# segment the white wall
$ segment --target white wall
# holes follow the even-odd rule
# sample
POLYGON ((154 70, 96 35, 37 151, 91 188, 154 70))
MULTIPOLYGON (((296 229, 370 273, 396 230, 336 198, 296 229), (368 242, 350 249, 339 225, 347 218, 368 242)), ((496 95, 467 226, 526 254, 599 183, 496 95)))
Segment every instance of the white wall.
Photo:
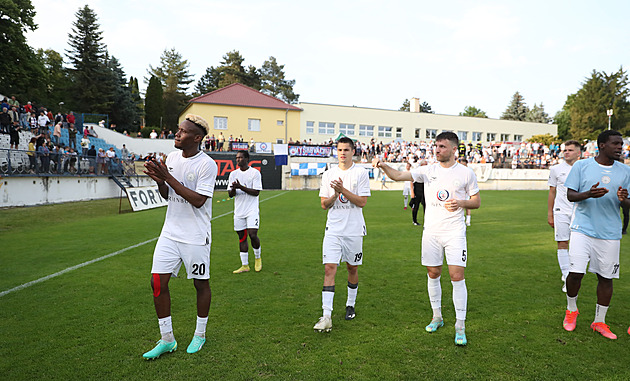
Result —
MULTIPOLYGON (((107 177, 37 177, 25 176, 23 177, 5 177, 0 180, 0 207, 19 206, 27 206, 97 199, 111 198, 120 196, 121 190, 113 181, 107 177)), ((144 176, 132 181, 135 186, 146 186, 153 185, 153 181, 149 178, 144 176)))
POLYGON ((167 154, 175 150, 173 139, 155 139, 135 138, 129 137, 115 131, 92 124, 85 124, 88 126, 94 126, 94 129, 98 135, 98 137, 107 141, 107 143, 115 145, 115 146, 120 149, 124 143, 130 152, 144 156, 150 153, 161 152, 167 154))

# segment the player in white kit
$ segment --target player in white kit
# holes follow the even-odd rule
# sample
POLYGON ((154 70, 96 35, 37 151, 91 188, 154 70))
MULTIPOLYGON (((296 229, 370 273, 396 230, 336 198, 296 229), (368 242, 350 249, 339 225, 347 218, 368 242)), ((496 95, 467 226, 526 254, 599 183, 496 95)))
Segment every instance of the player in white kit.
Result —
MULTIPOLYGON (((411 188, 412 188, 412 181, 408 181, 403 184, 403 202, 404 210, 406 210, 409 202, 409 198, 410 198, 412 192, 411 188)), ((412 166, 408 161, 406 164, 406 168, 405 170, 409 172, 410 171, 412 166)))
POLYGON ((564 183, 573 165, 581 157, 581 147, 578 141, 570 140, 564 143, 564 148, 563 153, 564 161, 551 167, 548 183, 549 187, 548 202, 548 223, 554 230, 555 239, 557 242, 557 256, 563 283, 562 290, 566 293, 566 278, 569 272, 569 256, 568 252, 570 233, 570 225, 573 208, 573 203, 567 200, 567 190, 564 183))
POLYGON ((582 279, 588 266, 588 271, 597 275, 597 301, 594 320, 590 328, 609 339, 618 338, 605 323, 605 318, 613 293, 613 279, 619 279, 620 265, 619 256, 622 226, 620 215, 620 206, 630 206, 628 191, 630 184, 630 167, 617 161, 621 155, 623 144, 622 136, 618 131, 607 130, 599 134, 597 141, 599 151, 596 157, 578 161, 573 166, 565 182, 568 200, 575 203, 571 227, 569 255, 570 263, 569 273, 566 280, 567 290, 567 307, 563 324, 564 330, 573 331, 576 327, 576 321, 578 313, 577 298, 582 279))
POLYGON ((188 114, 180 124, 174 140, 175 148, 181 149, 169 154, 165 163, 156 160, 146 162, 144 172, 155 181, 162 197, 168 200, 165 222, 154 251, 151 283, 155 308, 162 338, 153 349, 142 356, 146 359, 154 359, 165 353, 176 351, 177 343, 174 337, 171 318, 171 303, 168 285, 171 276, 177 276, 182 263, 186 268, 188 279, 193 279, 197 294, 197 323, 194 336, 186 352, 195 353, 201 349, 206 340, 205 335, 211 298, 211 291, 209 282, 211 235, 212 199, 217 172, 217 166, 214 160, 200 150, 200 145, 208 130, 208 123, 199 116, 188 114))
POLYGON ((337 143, 337 150, 339 165, 324 172, 319 193, 322 208, 328 211, 325 234, 322 246, 325 271, 322 293, 322 301, 323 315, 313 327, 316 332, 329 332, 332 328, 332 314, 335 289, 335 276, 340 262, 346 262, 348 273, 348 292, 345 319, 350 320, 355 319, 355 305, 358 288, 358 266, 362 264, 363 254, 362 244, 363 238, 366 234, 366 226, 362 212, 362 208, 367 204, 367 198, 371 195, 368 172, 365 168, 356 166, 352 159, 355 152, 353 140, 343 136, 337 143))
POLYGON ((235 197, 234 210, 234 229, 237 233, 239 238, 239 248, 242 267, 232 272, 236 274, 250 271, 248 259, 248 249, 247 236, 250 238, 255 257, 255 271, 258 272, 262 270, 261 248, 260 240, 257 234, 260 226, 259 205, 259 194, 262 189, 261 171, 249 166, 249 152, 245 151, 239 151, 236 156, 237 169, 230 173, 228 181, 228 193, 230 197, 235 197))
POLYGON ((433 332, 444 325, 441 310, 441 287, 440 280, 444 255, 446 259, 453 289, 453 303, 456 311, 455 338, 455 345, 466 345, 465 324, 467 308, 467 292, 464 275, 467 259, 466 227, 464 216, 464 209, 476 209, 480 207, 480 197, 476 177, 473 171, 469 168, 457 163, 458 138, 456 134, 451 132, 442 132, 436 138, 436 155, 437 163, 416 168, 410 172, 398 171, 388 166, 376 158, 372 161, 374 166, 382 169, 392 180, 423 182, 425 186, 425 195, 427 204, 422 239, 422 265, 426 266, 428 274, 428 293, 433 312, 432 322, 425 328, 427 332, 433 332))

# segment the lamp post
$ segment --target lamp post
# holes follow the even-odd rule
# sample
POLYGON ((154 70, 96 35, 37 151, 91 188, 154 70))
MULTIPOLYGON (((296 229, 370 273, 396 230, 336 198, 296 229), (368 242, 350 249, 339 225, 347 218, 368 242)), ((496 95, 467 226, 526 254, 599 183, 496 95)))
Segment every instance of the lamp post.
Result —
POLYGON ((608 130, 612 129, 611 128, 611 118, 613 114, 613 109, 609 109, 607 110, 608 120, 608 130))

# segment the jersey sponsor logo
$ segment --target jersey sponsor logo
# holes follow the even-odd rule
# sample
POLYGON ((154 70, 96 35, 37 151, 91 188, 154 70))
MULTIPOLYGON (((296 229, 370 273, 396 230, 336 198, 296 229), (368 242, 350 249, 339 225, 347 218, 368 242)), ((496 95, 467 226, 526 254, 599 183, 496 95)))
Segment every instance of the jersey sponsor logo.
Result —
POLYGON ((611 179, 609 176, 605 175, 603 177, 602 175, 601 181, 603 184, 607 184, 610 183, 611 179))
POLYGON ((344 203, 348 203, 348 199, 342 194, 340 194, 338 199, 339 199, 340 202, 344 203))
POLYGON ((449 194, 448 190, 444 189, 443 190, 439 190, 437 193, 437 197, 439 201, 444 201, 448 199, 449 198, 449 194))

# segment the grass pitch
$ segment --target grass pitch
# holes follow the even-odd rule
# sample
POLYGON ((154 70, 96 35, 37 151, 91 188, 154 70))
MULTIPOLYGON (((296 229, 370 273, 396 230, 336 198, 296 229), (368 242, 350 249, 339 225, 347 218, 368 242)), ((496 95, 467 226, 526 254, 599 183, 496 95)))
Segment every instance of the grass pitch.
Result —
MULTIPOLYGON (((630 301, 627 268, 629 243, 624 237, 621 252, 621 279, 615 282, 615 292, 606 321, 620 338, 612 342, 589 330, 595 308, 595 276, 587 274, 578 301, 581 313, 576 331, 569 333, 561 329, 566 300, 562 290, 552 229, 546 224, 546 191, 484 191, 481 209, 474 211, 468 234, 469 261, 466 275, 469 294, 467 327, 468 347, 454 346, 454 313, 448 274, 442 275, 444 327, 431 335, 423 330, 432 317, 426 291, 426 272, 420 265, 421 228, 411 224, 410 210, 403 211, 400 191, 374 191, 364 211, 369 232, 364 241, 364 264, 360 269, 355 321, 343 320, 346 295, 346 268, 338 270, 332 333, 315 333, 311 328, 321 314, 322 263, 321 249, 326 213, 320 208, 317 191, 262 192, 260 236, 264 266, 262 273, 231 274, 240 265, 237 237, 232 228, 232 201, 222 201, 226 193, 217 193, 213 205, 214 219, 211 267, 212 301, 205 348, 195 356, 184 353, 195 329, 195 292, 191 281, 180 277, 171 281, 173 325, 180 349, 155 361, 143 361, 141 354, 152 348, 159 335, 149 282, 154 241, 0 297, 0 374, 3 380, 60 379, 295 379, 318 380, 411 379, 629 379, 630 337, 627 333, 630 301)), ((0 210, 0 292, 157 237, 163 223, 165 208, 135 213, 118 214, 118 199, 0 210)))

